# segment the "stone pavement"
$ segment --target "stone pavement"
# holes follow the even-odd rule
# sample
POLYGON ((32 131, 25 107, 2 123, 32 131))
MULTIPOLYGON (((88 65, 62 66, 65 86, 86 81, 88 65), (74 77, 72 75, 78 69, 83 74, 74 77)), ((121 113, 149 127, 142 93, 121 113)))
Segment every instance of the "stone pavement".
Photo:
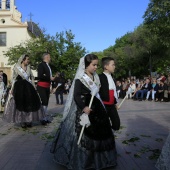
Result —
MULTIPOLYGON (((145 101, 140 102, 131 100, 126 100, 119 111, 121 122, 121 129, 115 133, 117 150, 118 154, 118 166, 114 169, 119 170, 154 170, 157 157, 166 139, 170 130, 170 102, 165 103, 145 101)), ((54 135, 61 120, 62 115, 61 114, 63 110, 63 105, 55 105, 55 98, 52 94, 50 98, 49 109, 49 114, 52 115, 53 119, 52 123, 47 125, 48 126, 43 126, 38 123, 33 125, 33 127, 26 130, 22 129, 20 126, 12 124, 8 124, 0 120, 0 170, 65 170, 67 169, 56 164, 53 160, 53 156, 50 152, 50 146, 54 135)))

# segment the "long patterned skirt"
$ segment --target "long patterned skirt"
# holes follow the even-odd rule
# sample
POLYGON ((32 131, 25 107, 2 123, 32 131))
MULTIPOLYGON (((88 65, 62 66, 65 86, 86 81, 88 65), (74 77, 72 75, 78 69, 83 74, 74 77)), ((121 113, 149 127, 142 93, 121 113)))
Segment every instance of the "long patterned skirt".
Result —
POLYGON ((9 99, 7 99, 7 103, 6 103, 4 112, 3 119, 8 122, 22 123, 23 122, 30 122, 42 120, 45 116, 43 109, 43 108, 41 105, 40 99, 35 89, 32 84, 25 80, 19 80, 15 83, 13 91, 13 95, 12 98, 10 94, 8 95, 9 99))

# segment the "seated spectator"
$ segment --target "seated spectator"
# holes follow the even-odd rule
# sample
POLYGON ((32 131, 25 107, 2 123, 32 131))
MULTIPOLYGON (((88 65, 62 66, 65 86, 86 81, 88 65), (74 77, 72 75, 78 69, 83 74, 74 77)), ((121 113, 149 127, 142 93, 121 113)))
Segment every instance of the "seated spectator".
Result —
POLYGON ((157 83, 156 79, 154 79, 151 85, 151 89, 147 92, 146 100, 148 100, 151 93, 152 97, 153 102, 155 99, 155 95, 158 90, 158 86, 159 87, 157 83))
POLYGON ((168 91, 168 101, 170 101, 170 88, 168 91))
POLYGON ((151 88, 150 80, 147 78, 144 85, 143 85, 141 89, 136 92, 136 98, 138 101, 138 98, 140 102, 141 101, 145 98, 144 97, 151 88), (140 94, 140 99, 139 97, 140 94))
POLYGON ((145 81, 141 80, 137 82, 136 85, 136 90, 135 90, 133 95, 132 96, 135 100, 136 98, 136 92, 140 90, 141 90, 142 86, 143 88, 144 82, 145 81))
POLYGON ((168 84, 166 79, 164 82, 164 101, 167 102, 168 100, 168 84))
POLYGON ((162 73, 161 76, 157 79, 163 81, 163 83, 166 79, 166 78, 162 73))
POLYGON ((122 97, 123 99, 126 95, 126 92, 128 88, 128 84, 126 79, 125 81, 122 81, 122 97))
POLYGON ((160 84, 159 84, 157 93, 156 94, 156 98, 155 102, 159 101, 163 102, 164 100, 164 90, 165 86, 164 85, 164 81, 160 80, 160 84))
POLYGON ((128 98, 132 98, 132 94, 134 94, 134 93, 136 90, 136 84, 133 79, 132 81, 131 79, 130 84, 128 90, 128 91, 132 91, 133 92, 129 94, 128 93, 128 98))

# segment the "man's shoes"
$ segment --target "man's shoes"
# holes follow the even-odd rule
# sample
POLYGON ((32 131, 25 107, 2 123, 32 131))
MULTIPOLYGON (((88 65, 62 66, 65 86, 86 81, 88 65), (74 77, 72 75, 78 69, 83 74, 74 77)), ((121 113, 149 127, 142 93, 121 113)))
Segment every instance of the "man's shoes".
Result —
POLYGON ((46 125, 48 123, 44 120, 42 120, 39 122, 43 125, 46 125))
POLYGON ((47 125, 47 123, 51 123, 51 121, 49 120, 42 120, 40 121, 42 125, 47 125))
POLYGON ((139 101, 142 101, 142 99, 139 99, 139 101))
POLYGON ((26 123, 27 127, 32 127, 32 122, 28 122, 26 123))
POLYGON ((23 123, 20 123, 21 127, 23 128, 27 128, 27 124, 25 122, 21 122, 23 123))
POLYGON ((51 121, 50 120, 46 120, 46 123, 51 123, 51 121))

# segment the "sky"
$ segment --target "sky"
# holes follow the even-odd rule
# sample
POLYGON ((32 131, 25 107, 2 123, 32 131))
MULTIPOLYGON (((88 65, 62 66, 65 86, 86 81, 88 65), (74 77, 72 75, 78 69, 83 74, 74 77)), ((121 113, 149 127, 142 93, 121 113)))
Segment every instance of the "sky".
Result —
POLYGON ((80 42, 83 47, 85 47, 88 52, 97 52, 102 51, 110 46, 114 45, 117 38, 119 38, 127 33, 132 31, 144 21, 142 17, 148 6, 150 0, 15 0, 15 4, 17 8, 22 14, 22 21, 29 21, 30 17, 29 14, 32 13, 33 14, 32 19, 35 23, 39 23, 40 28, 45 28, 46 33, 53 35, 70 29, 75 36, 74 42, 80 42))

